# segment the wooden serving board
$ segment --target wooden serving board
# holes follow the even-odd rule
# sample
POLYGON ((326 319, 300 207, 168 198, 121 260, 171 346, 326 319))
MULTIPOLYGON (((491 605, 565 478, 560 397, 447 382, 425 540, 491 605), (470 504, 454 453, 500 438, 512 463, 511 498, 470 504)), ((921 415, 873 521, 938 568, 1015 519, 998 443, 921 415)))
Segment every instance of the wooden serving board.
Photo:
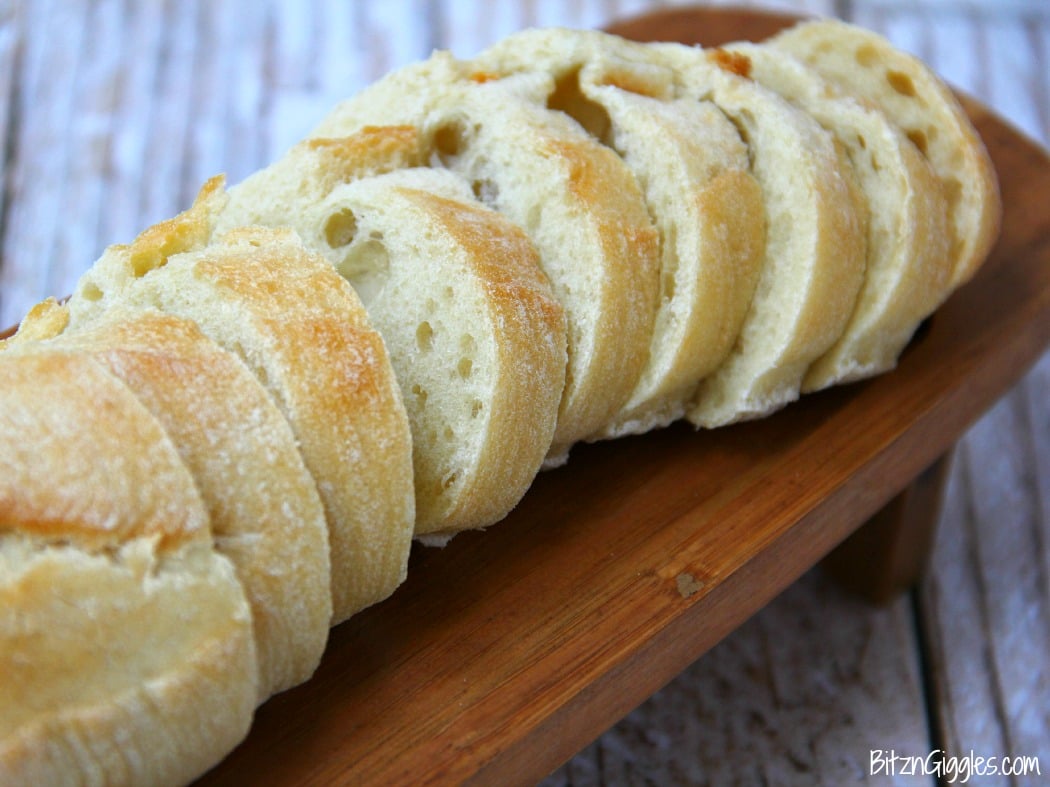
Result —
MULTIPOLYGON (((645 436, 576 448, 567 467, 542 475, 509 519, 485 532, 462 534, 445 549, 416 549, 406 583, 391 598, 333 630, 324 661, 312 681, 267 701, 259 710, 249 738, 200 783, 205 784, 408 784, 443 783, 527 784, 540 779, 639 704, 810 568, 944 454, 975 419, 1020 378, 1050 342, 1050 162, 1044 152, 980 106, 966 104, 998 167, 1005 207, 1002 237, 983 271, 936 314, 890 375, 809 397, 762 421, 699 434, 682 425, 645 436)), ((788 18, 739 11, 677 10, 619 25, 615 30, 634 37, 714 44, 735 38, 764 38, 788 18)))

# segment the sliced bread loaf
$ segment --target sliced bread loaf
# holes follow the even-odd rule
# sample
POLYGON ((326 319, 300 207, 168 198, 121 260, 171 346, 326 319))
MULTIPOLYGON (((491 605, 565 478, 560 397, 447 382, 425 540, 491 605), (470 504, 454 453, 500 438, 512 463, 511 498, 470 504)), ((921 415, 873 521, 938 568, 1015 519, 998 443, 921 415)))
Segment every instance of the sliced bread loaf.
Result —
POLYGON ((319 256, 309 253, 292 232, 258 229, 233 232, 197 251, 151 256, 154 266, 138 275, 130 263, 141 251, 142 237, 129 246, 111 247, 104 256, 110 270, 122 270, 123 285, 109 291, 98 288, 86 304, 87 285, 79 285, 70 302, 70 331, 84 329, 106 309, 118 305, 153 308, 195 321, 207 336, 242 359, 269 392, 292 427, 306 466, 317 484, 328 522, 334 623, 387 596, 404 578, 412 531, 414 503, 408 421, 381 337, 370 327, 365 310, 350 286, 319 256))
POLYGON ((713 101, 732 119, 748 145, 752 172, 762 186, 766 217, 765 257, 757 288, 735 346, 725 362, 702 382, 688 417, 697 425, 711 427, 765 415, 797 398, 806 369, 837 341, 849 320, 864 274, 865 240, 864 207, 849 162, 830 134, 806 113, 746 77, 746 59, 674 44, 649 44, 650 56, 675 70, 679 97, 713 101))
POLYGON ((188 472, 160 424, 121 382, 89 357, 27 345, 0 355, 0 608, 0 784, 120 784, 178 784, 193 780, 228 752, 247 732, 258 695, 251 611, 231 563, 213 550, 206 510, 188 472))
POLYGON ((479 198, 521 226, 536 246, 555 293, 565 309, 568 326, 568 370, 550 462, 563 460, 572 444, 603 429, 628 400, 646 362, 658 295, 657 238, 636 180, 617 155, 593 139, 571 119, 542 105, 550 89, 550 76, 524 75, 504 80, 486 80, 442 52, 425 62, 395 72, 340 106, 313 132, 327 138, 348 134, 365 126, 386 123, 415 125, 422 130, 433 160, 465 176, 479 198))
POLYGON ((873 103, 902 130, 928 160, 941 183, 948 206, 949 236, 949 256, 952 262, 951 286, 956 287, 968 280, 982 264, 998 234, 1002 210, 994 168, 980 138, 952 91, 919 59, 899 49, 874 32, 839 21, 822 19, 797 25, 769 39, 768 45, 790 52, 843 90, 873 103))
POLYGON ((918 326, 948 296, 951 274, 945 201, 939 184, 929 165, 899 129, 876 108, 847 95, 784 50, 741 42, 723 50, 748 61, 748 76, 803 109, 834 134, 849 156, 868 207, 867 254, 864 282, 850 320, 838 341, 809 368, 802 383, 805 392, 878 374, 890 369, 918 326))
POLYGON ((553 76, 545 106, 566 113, 622 158, 637 178, 660 238, 660 291, 647 362, 627 402, 597 436, 610 437, 643 432, 681 418, 700 380, 715 369, 731 350, 751 300, 760 267, 764 237, 764 215, 761 190, 748 170, 748 152, 735 127, 712 102, 673 98, 674 80, 671 70, 645 60, 641 50, 616 37, 593 31, 549 29, 524 31, 502 40, 471 62, 473 69, 491 79, 517 73, 539 72, 553 76))

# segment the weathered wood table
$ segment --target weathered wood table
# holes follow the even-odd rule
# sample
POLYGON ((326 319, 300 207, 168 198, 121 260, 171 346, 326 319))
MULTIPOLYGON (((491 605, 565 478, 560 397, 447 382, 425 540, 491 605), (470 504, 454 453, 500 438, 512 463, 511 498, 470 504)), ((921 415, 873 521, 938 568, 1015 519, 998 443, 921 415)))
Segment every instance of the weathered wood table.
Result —
MULTIPOLYGON (((970 104, 1003 176, 1007 212, 1003 239, 984 273, 948 303, 891 376, 805 399, 769 421, 698 435, 684 428, 577 450, 568 468, 545 475, 509 520, 485 533, 462 535, 446 550, 415 553, 408 583, 389 601, 338 628, 316 679, 266 704, 248 741, 205 783, 535 781, 567 759, 548 784, 924 783, 872 769, 872 750, 924 756, 938 747, 955 754, 1040 756, 1044 775, 1050 770, 1050 361, 1050 163, 1037 144, 1050 138, 1050 10, 1042 3, 813 2, 777 3, 780 10, 835 14, 884 32, 1018 128, 970 104), (895 594, 921 567, 941 473, 949 483, 928 571, 916 588, 895 594), (807 569, 892 499, 892 504, 821 569, 807 569), (888 601, 873 606, 826 579, 836 573, 888 601), (951 465, 937 460, 955 444, 951 465)), ((291 145, 337 100, 398 65, 444 46, 466 56, 514 29, 533 24, 600 26, 653 9, 653 3, 381 2, 147 2, 0 2, 0 135, 4 140, 0 278, 0 325, 12 324, 41 296, 65 292, 106 243, 127 240, 147 224, 185 207, 203 178, 222 170, 235 182, 291 145)), ((747 16, 689 14, 629 28, 634 33, 703 39, 760 32, 768 20, 747 16)), ((983 780, 981 784, 1038 783, 1027 778, 983 780)))

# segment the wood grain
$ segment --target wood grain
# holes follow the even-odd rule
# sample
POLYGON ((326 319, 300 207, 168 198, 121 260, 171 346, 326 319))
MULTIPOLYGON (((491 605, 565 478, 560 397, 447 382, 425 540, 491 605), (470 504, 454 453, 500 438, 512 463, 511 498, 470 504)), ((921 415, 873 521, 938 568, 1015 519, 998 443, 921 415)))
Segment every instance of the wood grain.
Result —
POLYGON ((772 419, 698 435, 680 426, 652 435, 578 449, 567 467, 541 477, 513 515, 489 532, 460 535, 446 550, 415 553, 407 582, 393 598, 336 628, 320 671, 310 683, 275 698, 261 709, 250 738, 203 782, 220 784, 235 776, 290 784, 352 777, 356 783, 523 783, 537 780, 639 703, 784 589, 952 445, 967 427, 1025 372, 1050 341, 1050 239, 1045 211, 1028 210, 1017 196, 1044 188, 1050 176, 1048 157, 989 113, 969 105, 1000 171, 1007 210, 1003 239, 977 280, 954 295, 890 376, 807 398, 772 419))
POLYGON ((948 452, 919 474, 903 491, 848 537, 823 560, 821 565, 846 588, 877 604, 889 603, 916 585, 927 569, 940 516, 951 458, 948 452))
MULTIPOLYGON (((813 786, 862 783, 893 784, 894 780, 869 774, 870 749, 877 747, 923 758, 933 747, 927 733, 915 633, 907 595, 877 608, 840 591, 820 570, 812 570, 652 698, 543 782, 543 787, 597 787, 601 785, 711 785, 756 784, 813 786)), ((902 779, 902 787, 917 780, 902 779)))

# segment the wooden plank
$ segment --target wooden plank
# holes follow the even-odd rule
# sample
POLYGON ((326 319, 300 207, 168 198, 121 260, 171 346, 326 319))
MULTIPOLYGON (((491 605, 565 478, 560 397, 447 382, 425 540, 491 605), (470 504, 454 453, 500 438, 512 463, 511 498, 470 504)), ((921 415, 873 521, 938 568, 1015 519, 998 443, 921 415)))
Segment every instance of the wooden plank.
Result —
POLYGON ((137 223, 143 227, 172 215, 187 207, 197 186, 187 184, 184 175, 190 155, 189 130, 198 115, 193 90, 194 72, 199 46, 196 30, 199 10, 196 0, 168 0, 163 4, 162 33, 155 56, 157 61, 153 91, 156 99, 147 110, 148 120, 144 162, 141 171, 140 199, 137 223))
POLYGON ((54 242, 44 293, 70 293, 82 271, 98 257, 104 243, 98 238, 103 208, 107 203, 105 184, 109 161, 115 108, 126 68, 121 42, 127 39, 123 3, 118 0, 107 1, 87 4, 88 12, 84 21, 83 51, 75 68, 70 110, 71 120, 63 142, 67 149, 68 162, 60 186, 52 196, 52 211, 61 219, 54 225, 54 242))
MULTIPOLYGON (((149 223, 143 211, 142 196, 145 190, 144 182, 155 177, 155 161, 148 160, 152 118, 162 97, 156 94, 166 20, 162 2, 123 3, 124 32, 118 39, 108 41, 107 45, 116 51, 120 69, 113 92, 112 118, 103 172, 104 190, 100 198, 105 207, 100 210, 97 244, 100 249, 112 243, 127 242, 138 234, 149 223)), ((86 267, 93 259, 87 259, 82 262, 86 267)))
POLYGON ((17 106, 12 110, 18 114, 17 137, 13 142, 16 155, 9 172, 9 200, 3 245, 3 268, 0 272, 0 290, 5 294, 0 309, 0 324, 7 325, 17 322, 31 305, 48 293, 49 272, 55 257, 55 239, 63 217, 57 207, 69 167, 71 152, 69 134, 73 125, 74 88, 82 54, 87 9, 85 4, 42 2, 22 5, 25 16, 24 37, 21 42, 24 52, 17 106))
POLYGON ((579 787, 608 784, 714 784, 839 785, 864 781, 871 784, 918 783, 881 773, 868 780, 872 748, 923 757, 932 749, 927 734, 909 598, 900 597, 888 607, 875 608, 845 593, 815 569, 583 752, 543 782, 544 787, 579 787))
MULTIPOLYGON (((9 219, 11 183, 13 177, 10 172, 17 148, 18 126, 20 122, 18 100, 19 81, 22 70, 22 37, 24 21, 20 6, 16 4, 0 5, 0 252, 4 249, 3 240, 9 219)), ((4 303, 6 296, 2 288, 4 261, 4 254, 0 253, 0 316, 4 313, 4 303)))

